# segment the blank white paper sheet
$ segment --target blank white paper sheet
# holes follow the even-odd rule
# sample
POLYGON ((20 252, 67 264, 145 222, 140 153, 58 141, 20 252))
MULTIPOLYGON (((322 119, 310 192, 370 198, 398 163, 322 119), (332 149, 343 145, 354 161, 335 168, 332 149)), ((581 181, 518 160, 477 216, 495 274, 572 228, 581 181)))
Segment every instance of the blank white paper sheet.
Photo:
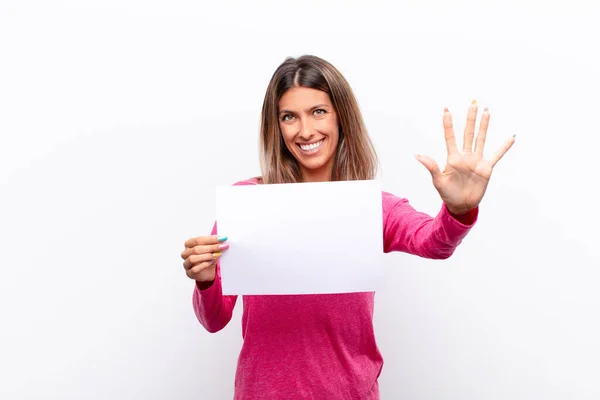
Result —
POLYGON ((224 252, 220 260, 223 294, 232 295, 324 294, 375 291, 381 282, 383 273, 383 233, 381 184, 376 180, 236 186, 218 187, 216 191, 217 222, 219 235, 228 236, 229 249, 224 252))

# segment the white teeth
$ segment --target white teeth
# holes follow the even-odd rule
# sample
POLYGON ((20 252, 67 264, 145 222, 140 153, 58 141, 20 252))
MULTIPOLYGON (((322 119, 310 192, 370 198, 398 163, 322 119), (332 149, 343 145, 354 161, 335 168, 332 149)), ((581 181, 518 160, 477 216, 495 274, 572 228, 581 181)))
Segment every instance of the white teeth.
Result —
POLYGON ((322 144, 324 140, 319 141, 319 142, 307 145, 300 145, 301 149, 304 151, 310 151, 318 149, 322 144))

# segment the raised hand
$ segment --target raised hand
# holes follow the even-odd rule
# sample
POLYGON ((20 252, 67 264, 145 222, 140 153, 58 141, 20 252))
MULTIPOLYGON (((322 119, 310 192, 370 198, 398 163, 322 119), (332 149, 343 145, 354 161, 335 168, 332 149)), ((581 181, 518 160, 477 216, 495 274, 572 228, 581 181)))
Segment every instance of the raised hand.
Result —
POLYGON ((441 172, 436 162, 428 156, 420 155, 415 156, 431 173, 433 184, 451 213, 458 215, 463 214, 477 207, 480 203, 484 195, 494 167, 512 146, 515 140, 514 136, 509 139, 488 159, 483 158, 484 148, 490 116, 489 110, 485 108, 482 115, 477 136, 474 143, 474 133, 478 110, 477 102, 473 101, 469 108, 465 130, 462 153, 458 149, 453 128, 452 117, 448 109, 444 109, 443 124, 447 150, 447 165, 441 172))

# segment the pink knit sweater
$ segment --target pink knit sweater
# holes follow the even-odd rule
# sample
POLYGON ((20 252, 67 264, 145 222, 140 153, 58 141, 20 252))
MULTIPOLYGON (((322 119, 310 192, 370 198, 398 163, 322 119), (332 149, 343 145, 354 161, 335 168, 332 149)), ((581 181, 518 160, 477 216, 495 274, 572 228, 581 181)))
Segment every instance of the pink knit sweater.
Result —
MULTIPOLYGON (((236 370, 234 399, 247 400, 264 400, 277 399, 372 400, 379 399, 378 379, 384 362, 377 345, 373 327, 374 292, 365 293, 261 296, 243 296, 242 336, 243 343, 236 370)), ((406 199, 382 192, 384 252, 400 251, 431 259, 444 259, 450 257, 477 220, 478 208, 459 218, 454 218, 443 204, 435 218, 415 210, 406 199)), ((238 296, 222 296, 220 270, 217 264, 217 276, 213 284, 197 283, 193 293, 193 307, 199 322, 210 332, 216 332, 224 328, 230 320, 238 296)), ((257 179, 235 183, 239 185, 258 184, 257 179)), ((215 223, 213 234, 217 232, 215 223)))

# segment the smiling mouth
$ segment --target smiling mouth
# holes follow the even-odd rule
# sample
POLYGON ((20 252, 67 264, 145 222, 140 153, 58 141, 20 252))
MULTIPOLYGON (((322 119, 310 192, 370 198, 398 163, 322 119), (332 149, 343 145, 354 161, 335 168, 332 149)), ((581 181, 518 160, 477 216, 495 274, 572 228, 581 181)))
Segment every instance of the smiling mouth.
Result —
POLYGON ((317 152, 325 141, 325 139, 323 139, 318 142, 313 143, 309 144, 298 144, 298 145, 303 152, 309 154, 317 152))

